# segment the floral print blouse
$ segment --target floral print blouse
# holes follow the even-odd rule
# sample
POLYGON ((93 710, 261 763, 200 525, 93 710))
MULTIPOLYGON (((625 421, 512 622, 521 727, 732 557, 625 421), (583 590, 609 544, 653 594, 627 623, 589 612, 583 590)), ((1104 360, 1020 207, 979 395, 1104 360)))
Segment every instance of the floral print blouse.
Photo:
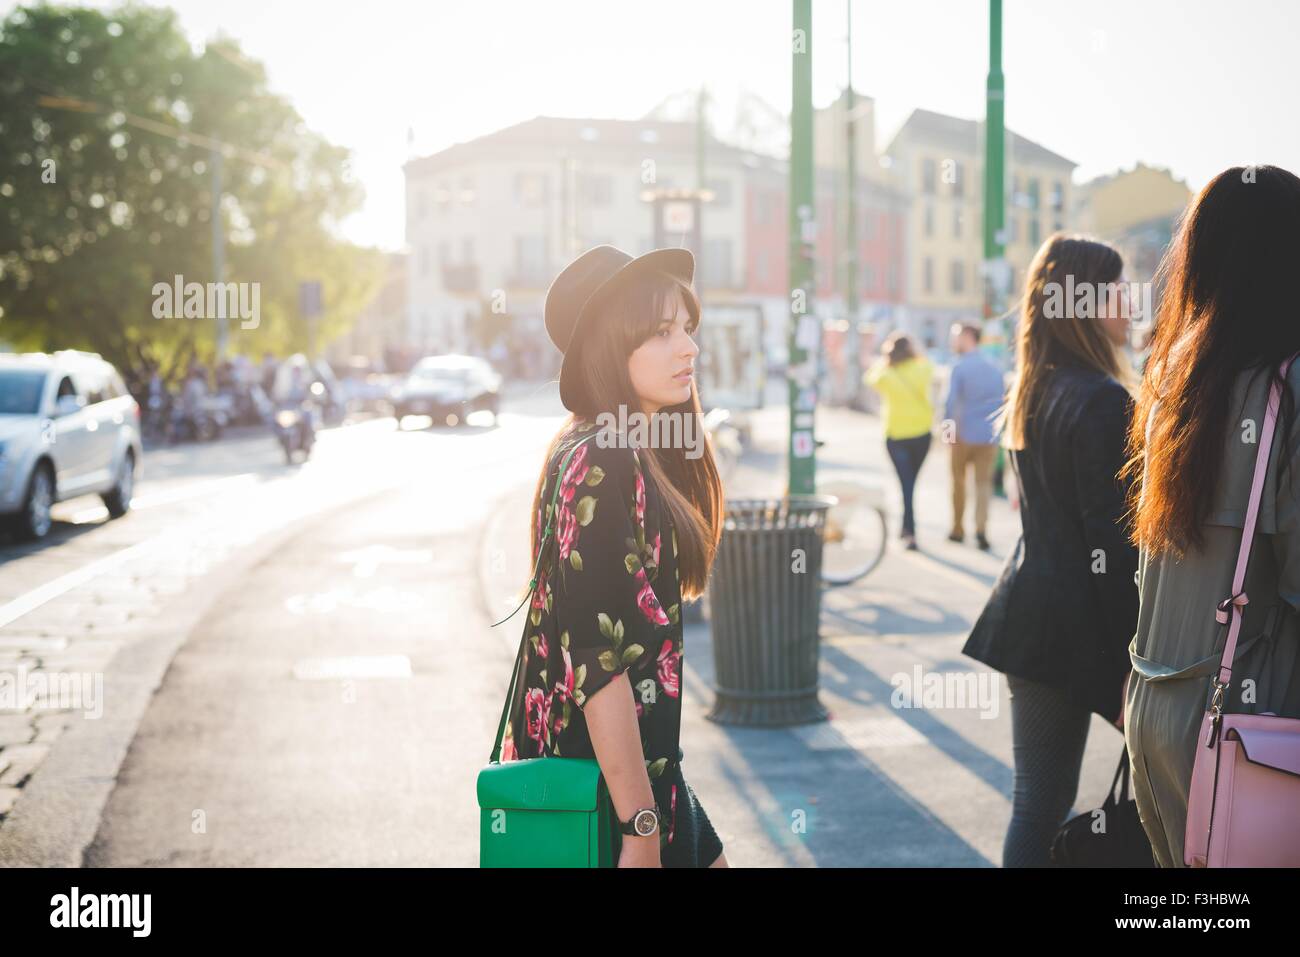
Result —
MULTIPOLYGON (((550 756, 595 758, 583 711, 586 701, 624 671, 633 690, 644 758, 663 824, 660 844, 670 841, 676 804, 683 638, 675 529, 652 484, 646 482, 639 453, 633 448, 601 447, 593 436, 578 448, 562 477, 553 532, 528 609, 523 689, 515 689, 501 760, 550 756)), ((594 423, 581 424, 557 446, 542 493, 537 536, 545 529, 557 471, 576 441, 593 433, 594 423)))

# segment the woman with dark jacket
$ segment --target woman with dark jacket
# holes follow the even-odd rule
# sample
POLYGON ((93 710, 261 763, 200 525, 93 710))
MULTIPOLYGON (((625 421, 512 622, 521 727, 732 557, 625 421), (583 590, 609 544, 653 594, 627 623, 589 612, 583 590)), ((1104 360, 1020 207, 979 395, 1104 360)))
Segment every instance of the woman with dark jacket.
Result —
POLYGON ((1017 338, 1017 375, 998 422, 1019 489, 1023 532, 962 652, 1006 674, 1011 697, 1015 773, 1012 818, 1004 844, 1003 866, 1047 866, 1051 842, 1074 803, 1091 713, 1122 727, 1123 692, 1130 670, 1127 648, 1137 620, 1136 549, 1128 542, 1124 513, 1127 487, 1117 477, 1126 460, 1125 445, 1132 409, 1133 375, 1123 351, 1129 322, 1121 255, 1105 244, 1057 234, 1045 241, 1031 265, 1017 338))

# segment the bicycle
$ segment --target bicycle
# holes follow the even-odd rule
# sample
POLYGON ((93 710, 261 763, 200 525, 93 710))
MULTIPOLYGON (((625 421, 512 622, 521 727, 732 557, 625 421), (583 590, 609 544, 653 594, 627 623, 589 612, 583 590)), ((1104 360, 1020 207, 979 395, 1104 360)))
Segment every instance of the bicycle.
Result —
POLYGON ((888 539, 884 491, 880 484, 853 477, 832 477, 816 481, 816 494, 833 496, 839 501, 828 510, 824 531, 821 579, 824 585, 835 587, 854 583, 873 571, 883 560, 888 539))

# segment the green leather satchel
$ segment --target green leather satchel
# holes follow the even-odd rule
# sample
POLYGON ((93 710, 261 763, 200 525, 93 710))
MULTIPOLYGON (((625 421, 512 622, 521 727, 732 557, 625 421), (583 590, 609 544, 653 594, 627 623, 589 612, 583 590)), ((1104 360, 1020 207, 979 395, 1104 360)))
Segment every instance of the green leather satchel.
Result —
MULTIPOLYGON (((499 762, 506 722, 523 658, 528 629, 525 625, 489 763, 477 776, 477 797, 480 810, 480 867, 616 867, 621 843, 615 811, 597 761, 593 758, 542 757, 499 762)), ((574 452, 595 433, 576 442, 561 465, 527 595, 516 610, 492 628, 513 616, 534 591, 548 540, 553 530, 560 485, 574 452)))

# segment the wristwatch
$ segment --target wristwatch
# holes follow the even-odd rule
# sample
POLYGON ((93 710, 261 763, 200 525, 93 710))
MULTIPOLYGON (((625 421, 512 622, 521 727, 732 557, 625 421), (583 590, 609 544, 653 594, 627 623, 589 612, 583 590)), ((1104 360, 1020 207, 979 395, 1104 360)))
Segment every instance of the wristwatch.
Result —
POLYGON ((637 810, 629 821, 619 823, 620 832, 625 835, 634 835, 644 837, 652 836, 659 831, 659 823, 660 817, 656 807, 645 807, 637 810))

